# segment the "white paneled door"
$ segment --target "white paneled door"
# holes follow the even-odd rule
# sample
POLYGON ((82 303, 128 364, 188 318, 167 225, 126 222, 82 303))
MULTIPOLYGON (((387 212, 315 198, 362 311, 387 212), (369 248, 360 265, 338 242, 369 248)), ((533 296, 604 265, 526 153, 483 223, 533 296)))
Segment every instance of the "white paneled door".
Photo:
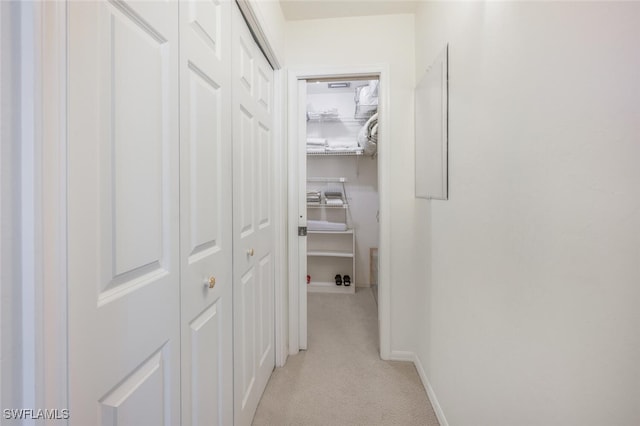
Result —
POLYGON ((182 367, 181 371, 182 393, 182 425, 233 425, 233 419, 232 228, 232 175, 231 114, 231 3, 227 1, 214 1, 188 0, 180 3, 180 164, 181 302, 182 367))
POLYGON ((68 121, 69 146, 68 171, 68 342, 70 425, 176 425, 180 423, 180 361, 179 273, 178 78, 178 2, 69 2, 68 121))
POLYGON ((249 425, 274 366, 274 342, 273 221, 272 139, 273 71, 254 41, 238 9, 233 7, 232 68, 233 90, 233 201, 234 215, 233 224, 234 246, 234 387, 235 425, 240 426, 249 425))

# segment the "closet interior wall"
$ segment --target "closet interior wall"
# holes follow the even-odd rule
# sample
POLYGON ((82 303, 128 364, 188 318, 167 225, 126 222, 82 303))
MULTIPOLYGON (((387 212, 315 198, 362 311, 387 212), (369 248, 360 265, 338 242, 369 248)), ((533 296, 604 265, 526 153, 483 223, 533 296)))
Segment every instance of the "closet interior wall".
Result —
MULTIPOLYGON (((370 248, 378 248, 379 236, 379 226, 377 216, 379 208, 378 177, 378 159, 367 155, 349 156, 307 156, 307 178, 326 177, 344 177, 348 207, 346 214, 349 228, 353 228, 355 233, 355 286, 360 287, 369 287, 372 283, 370 259, 370 248)), ((307 82, 307 110, 318 113, 336 108, 339 118, 334 120, 307 121, 307 137, 312 138, 325 138, 329 140, 355 139, 359 131, 365 123, 367 119, 355 119, 355 87, 367 84, 366 80, 349 81, 350 86, 345 88, 328 88, 328 81, 307 82)), ((309 219, 321 219, 342 222, 345 213, 336 209, 309 209, 309 219)), ((312 275, 311 280, 316 280, 312 275)))

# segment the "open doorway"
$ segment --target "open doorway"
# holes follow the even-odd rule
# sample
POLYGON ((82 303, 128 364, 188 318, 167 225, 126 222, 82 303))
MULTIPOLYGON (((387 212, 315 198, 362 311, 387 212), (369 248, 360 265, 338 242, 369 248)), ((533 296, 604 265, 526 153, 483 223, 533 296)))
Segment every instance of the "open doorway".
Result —
POLYGON ((303 142, 306 155, 306 189, 305 193, 307 213, 307 293, 339 293, 354 294, 356 290, 370 288, 372 283, 378 282, 370 273, 378 268, 372 266, 370 252, 377 250, 379 238, 378 214, 379 210, 377 149, 379 81, 376 76, 350 80, 320 79, 306 81, 306 138, 303 142))
POLYGON ((299 226, 297 238, 290 239, 291 261, 295 263, 289 271, 293 281, 290 286, 291 315, 290 354, 307 348, 307 295, 312 296, 318 293, 334 293, 344 297, 338 303, 359 292, 368 292, 377 314, 372 319, 380 332, 376 344, 382 358, 387 358, 389 337, 388 287, 384 283, 385 264, 388 259, 388 227, 384 194, 388 184, 384 153, 380 146, 383 142, 385 77, 377 70, 372 72, 314 75, 303 75, 293 72, 290 81, 290 171, 290 216, 299 226))

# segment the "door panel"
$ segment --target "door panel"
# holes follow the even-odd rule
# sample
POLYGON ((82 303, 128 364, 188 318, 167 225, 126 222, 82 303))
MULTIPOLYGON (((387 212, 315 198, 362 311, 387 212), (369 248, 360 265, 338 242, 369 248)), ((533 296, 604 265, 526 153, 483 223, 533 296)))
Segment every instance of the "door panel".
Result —
POLYGON ((258 263, 258 310, 259 322, 261 329, 259 335, 260 339, 258 343, 259 355, 259 367, 269 361, 269 355, 273 352, 274 334, 274 329, 272 325, 274 317, 273 307, 274 301, 273 286, 273 278, 274 274, 272 258, 270 254, 266 254, 258 263))
POLYGON ((216 303, 209 307, 190 323, 190 350, 191 358, 183 360, 191 366, 188 371, 182 373, 190 376, 191 386, 191 403, 187 405, 191 412, 190 424, 196 425, 213 424, 223 425, 225 419, 221 415, 224 408, 220 403, 226 399, 221 393, 230 391, 222 388, 221 376, 225 372, 220 371, 221 351, 225 343, 222 338, 223 333, 222 326, 229 326, 222 320, 216 303))
POLYGON ((256 377, 256 365, 253 358, 255 351, 255 325, 256 321, 255 316, 255 290, 256 289, 254 268, 251 268, 242 276, 239 283, 240 287, 236 293, 239 297, 235 307, 239 312, 240 324, 236 324, 236 338, 238 341, 236 346, 237 354, 235 361, 236 375, 240 377, 240 383, 241 388, 236 393, 242 401, 241 406, 244 410, 252 394, 256 377))
POLYGON ((163 390, 165 387, 164 383, 168 378, 168 365, 164 362, 168 351, 164 348, 154 354, 134 371, 129 374, 126 379, 100 400, 100 413, 102 425, 119 426, 129 425, 133 426, 150 423, 159 425, 163 424, 167 425, 171 424, 170 410, 166 406, 163 390), (139 410, 145 406, 165 407, 165 409, 157 409, 149 413, 139 410))
POLYGON ((238 9, 234 6, 232 49, 233 65, 232 69, 233 89, 233 125, 234 147, 233 161, 234 213, 234 344, 235 424, 239 426, 250 425, 257 406, 275 364, 274 350, 273 281, 273 203, 271 198, 273 193, 272 146, 272 99, 273 71, 255 43, 238 9))
POLYGON ((141 415, 159 425, 179 423, 179 307, 175 300, 179 297, 178 214, 177 31, 177 5, 169 3, 127 3, 71 2, 69 6, 69 111, 68 204, 69 396, 72 425, 135 425, 141 415))
POLYGON ((180 33, 181 43, 180 66, 181 80, 180 103, 181 267, 182 393, 182 425, 227 425, 233 423, 233 349, 232 282, 232 226, 231 161, 231 115, 228 107, 231 101, 230 14, 230 2, 205 2, 193 0, 180 3, 180 33), (209 283, 209 278, 216 279, 211 289, 209 283))
POLYGON ((240 104, 236 116, 238 123, 238 137, 235 141, 239 148, 237 153, 238 159, 234 158, 235 164, 239 165, 239 173, 234 174, 234 182, 236 182, 234 196, 239 202, 237 213, 240 221, 240 238, 248 238, 254 231, 254 190, 255 180, 254 153, 255 149, 254 138, 254 121, 253 116, 247 107, 248 107, 246 100, 244 104, 240 104))
POLYGON ((258 203, 258 228, 262 229, 271 225, 271 208, 272 192, 270 176, 272 172, 271 161, 271 133, 267 125, 260 122, 257 127, 257 142, 256 151, 260 160, 257 165, 258 173, 258 183, 256 200, 258 203))
POLYGON ((167 100, 160 88, 166 88, 168 49, 163 48, 164 40, 151 29, 143 27, 132 15, 113 13, 111 17, 110 34, 111 44, 105 47, 111 51, 109 63, 113 64, 110 75, 111 80, 108 106, 112 107, 111 122, 108 126, 109 140, 105 147, 112 153, 111 164, 105 168, 104 178, 113 198, 105 201, 114 207, 115 212, 112 223, 115 248, 114 273, 118 276, 152 264, 159 268, 163 251, 163 225, 163 201, 166 197, 166 186, 162 178, 167 172, 163 164, 163 147, 170 140, 163 125, 163 119, 169 119, 163 111, 167 100), (141 169, 141 158, 146 166, 141 169))
POLYGON ((190 229, 184 232, 190 232, 189 263, 193 263, 223 248, 219 245, 222 216, 225 201, 220 190, 222 174, 220 161, 222 148, 220 134, 221 124, 221 90, 219 85, 193 64, 189 64, 188 69, 189 101, 188 110, 190 114, 187 118, 190 123, 183 123, 190 128, 190 139, 183 142, 188 144, 191 152, 188 160, 190 168, 190 177, 189 199, 190 229))

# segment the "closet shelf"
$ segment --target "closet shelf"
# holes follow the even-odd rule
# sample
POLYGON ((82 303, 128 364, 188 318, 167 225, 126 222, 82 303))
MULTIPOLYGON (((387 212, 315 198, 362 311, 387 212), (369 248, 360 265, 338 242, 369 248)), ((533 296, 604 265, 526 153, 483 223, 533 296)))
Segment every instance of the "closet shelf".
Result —
POLYGON ((353 252, 333 251, 308 251, 307 254, 308 256, 323 257, 336 257, 351 258, 355 257, 353 252))
POLYGON ((335 151, 313 152, 307 152, 307 156, 312 157, 321 157, 344 156, 363 156, 363 150, 350 150, 348 151, 335 151))
POLYGON ((353 229, 348 229, 345 231, 324 231, 308 230, 308 234, 353 234, 353 229))
POLYGON ((311 204, 307 204, 307 208, 319 208, 338 209, 346 209, 349 207, 348 204, 337 205, 319 204, 315 204, 309 203, 311 204))
POLYGON ((321 117, 317 118, 309 118, 307 121, 310 123, 321 123, 331 122, 354 123, 364 123, 369 117, 330 117, 321 117))
POLYGON ((306 179, 309 182, 323 182, 328 183, 332 182, 339 183, 344 183, 348 180, 344 177, 310 177, 306 179))

